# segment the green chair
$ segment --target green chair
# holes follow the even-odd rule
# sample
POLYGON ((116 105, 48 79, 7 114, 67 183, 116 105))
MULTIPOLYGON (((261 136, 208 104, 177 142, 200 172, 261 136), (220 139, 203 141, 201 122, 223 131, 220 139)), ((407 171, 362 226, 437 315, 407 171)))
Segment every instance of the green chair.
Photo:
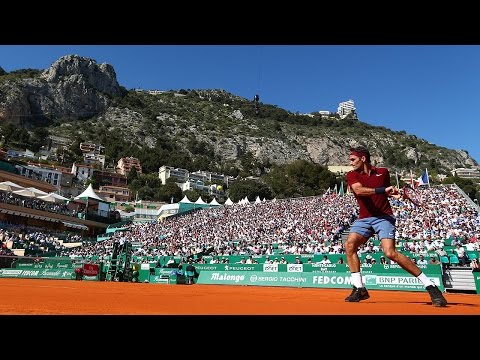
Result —
POLYGON ((441 263, 446 265, 450 264, 449 257, 447 256, 441 256, 440 259, 441 263))
POLYGON ((458 265, 460 263, 458 257, 455 255, 451 255, 449 256, 450 264, 453 265, 458 265))
POLYGON ((467 253, 469 260, 477 259, 478 257, 476 252, 467 252, 467 253))

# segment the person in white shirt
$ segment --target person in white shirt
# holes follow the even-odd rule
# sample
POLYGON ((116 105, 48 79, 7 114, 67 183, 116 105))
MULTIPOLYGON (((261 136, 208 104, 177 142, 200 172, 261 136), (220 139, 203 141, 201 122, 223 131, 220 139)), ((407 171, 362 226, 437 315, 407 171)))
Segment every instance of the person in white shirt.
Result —
POLYGON ((425 256, 421 254, 419 257, 419 259, 417 261, 417 265, 427 265, 428 263, 428 261, 423 257, 425 256))
POLYGON ((323 264, 327 263, 331 263, 331 262, 328 258, 328 256, 324 255, 322 260, 319 262, 323 264))

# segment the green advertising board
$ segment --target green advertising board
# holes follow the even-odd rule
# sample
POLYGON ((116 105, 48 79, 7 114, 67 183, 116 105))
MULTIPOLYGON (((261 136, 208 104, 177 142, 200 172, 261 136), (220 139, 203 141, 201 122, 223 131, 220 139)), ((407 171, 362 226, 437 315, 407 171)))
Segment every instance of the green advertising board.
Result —
POLYGON ((25 269, 0 269, 0 277, 30 278, 56 279, 75 279, 75 274, 73 269, 33 269, 29 270, 25 269))
MULTIPOLYGON (((218 284, 264 286, 303 287, 328 288, 348 288, 352 287, 350 273, 346 271, 330 272, 325 272, 321 273, 315 272, 283 273, 269 273, 253 271, 249 272, 231 271, 201 271, 197 283, 202 284, 218 284)), ((388 290, 425 291, 423 284, 420 281, 403 270, 401 272, 385 270, 382 272, 374 273, 367 273, 363 275, 364 282, 369 289, 388 290)), ((443 285, 440 271, 436 274, 425 273, 443 292, 443 285)))
POLYGON ((478 294, 480 294, 480 271, 474 271, 472 273, 474 278, 476 290, 477 295, 478 294))

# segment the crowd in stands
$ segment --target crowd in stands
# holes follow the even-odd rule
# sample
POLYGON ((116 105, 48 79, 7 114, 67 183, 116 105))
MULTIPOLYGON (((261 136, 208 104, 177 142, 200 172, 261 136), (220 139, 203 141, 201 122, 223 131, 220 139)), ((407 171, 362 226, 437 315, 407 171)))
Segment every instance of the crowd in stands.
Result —
MULTIPOLYGON (((352 194, 344 195, 326 194, 321 196, 296 199, 274 200, 242 206, 238 204, 216 208, 204 209, 168 218, 161 222, 147 223, 135 223, 128 226, 126 231, 118 231, 106 240, 87 244, 81 247, 62 251, 60 255, 88 258, 94 255, 101 258, 112 256, 114 242, 121 244, 128 242, 137 244, 133 256, 145 256, 147 260, 155 260, 160 256, 176 256, 201 259, 203 254, 211 256, 213 261, 222 261, 219 257, 229 255, 243 255, 248 260, 254 255, 303 254, 343 254, 345 250, 342 241, 342 235, 356 218, 358 209, 352 194)), ((477 209, 452 186, 423 187, 419 190, 427 206, 417 207, 407 201, 390 199, 397 219, 397 249, 420 255, 424 258, 415 257, 417 261, 428 262, 433 251, 442 257, 446 239, 451 238, 453 246, 459 245, 455 250, 460 260, 462 251, 479 251, 480 219, 477 209)), ((360 254, 381 252, 381 244, 373 238, 358 250, 360 254)), ((470 261, 466 257, 459 265, 468 266, 470 261)), ((34 239, 42 239, 41 235, 35 234, 34 239)))
POLYGON ((69 242, 82 242, 83 238, 79 235, 70 233, 63 234, 65 239, 60 240, 55 234, 45 231, 45 229, 36 227, 11 224, 0 222, 0 239, 3 247, 8 249, 11 255, 15 255, 11 249, 25 249, 24 256, 38 256, 51 255, 49 256, 60 254, 61 251, 69 251, 63 244, 69 242), (9 248, 6 246, 10 242, 9 248))
MULTIPOLYGON (((345 252, 341 238, 343 232, 357 216, 357 207, 352 195, 339 196, 335 195, 324 195, 317 197, 271 201, 251 204, 246 206, 238 205, 213 209, 203 209, 157 223, 132 224, 127 231, 117 233, 108 240, 73 250, 78 255, 86 257, 93 255, 110 255, 115 241, 123 243, 128 241, 142 245, 133 254, 138 256, 143 255, 153 259, 159 256, 181 256, 186 258, 200 254, 213 256, 238 255, 273 255, 275 245, 285 254, 336 254, 345 252)), ((402 250, 427 256, 429 252, 440 252, 444 246, 444 239, 452 238, 467 250, 479 251, 480 218, 476 209, 452 186, 424 187, 420 191, 428 206, 421 208, 402 200, 392 200, 392 204, 398 224, 397 247, 402 250)), ((380 245, 372 239, 359 249, 359 253, 372 253, 381 251, 380 245)))
POLYGON ((46 201, 36 198, 32 198, 18 195, 11 192, 7 192, 0 190, 0 202, 29 208, 44 211, 70 216, 74 217, 77 216, 77 209, 70 209, 68 205, 66 204, 55 203, 46 201))

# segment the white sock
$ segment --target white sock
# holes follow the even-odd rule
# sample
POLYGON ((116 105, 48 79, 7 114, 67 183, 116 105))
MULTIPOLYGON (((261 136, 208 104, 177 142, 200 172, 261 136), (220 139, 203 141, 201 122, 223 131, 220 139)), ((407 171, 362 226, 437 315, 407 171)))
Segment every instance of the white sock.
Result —
POLYGON ((351 273, 352 284, 357 288, 361 288, 364 287, 362 279, 361 272, 353 272, 355 273, 351 273))
POLYGON ((432 285, 435 286, 435 285, 422 271, 418 277, 417 275, 417 279, 421 281, 425 287, 432 285))

